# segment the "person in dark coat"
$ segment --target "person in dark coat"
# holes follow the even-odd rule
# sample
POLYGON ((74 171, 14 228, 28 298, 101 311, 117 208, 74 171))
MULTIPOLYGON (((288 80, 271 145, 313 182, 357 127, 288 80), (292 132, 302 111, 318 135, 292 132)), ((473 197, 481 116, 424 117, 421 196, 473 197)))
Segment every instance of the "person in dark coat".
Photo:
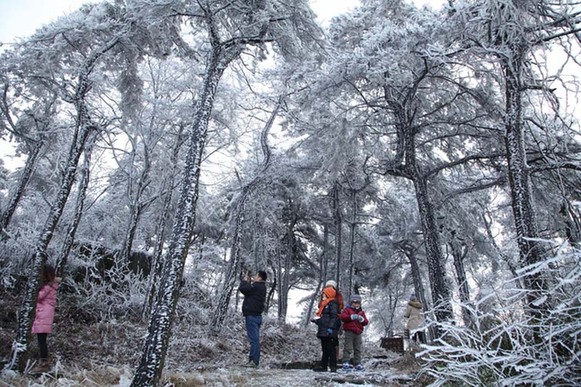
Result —
MULTIPOLYGON (((339 313, 341 313, 344 307, 344 298, 342 294, 339 290, 337 284, 338 283, 334 280, 328 280, 325 284, 325 288, 328 287, 332 287, 336 292, 336 297, 335 297, 339 305, 339 313)), ((341 326, 338 331, 338 336, 335 342, 336 356, 338 360, 339 357, 339 336, 343 335, 342 334, 342 331, 341 326)))
POLYGON ((258 367, 260 362, 260 328, 262 324, 262 314, 264 310, 266 297, 266 287, 265 283, 267 276, 266 271, 258 271, 251 280, 249 271, 245 276, 240 283, 239 290, 245 297, 242 306, 242 311, 245 321, 247 336, 250 345, 249 360, 246 366, 251 367, 258 367))
POLYGON ((339 305, 336 299, 336 292, 334 288, 330 287, 325 287, 322 292, 321 299, 316 315, 316 319, 310 320, 318 325, 317 336, 321 340, 322 354, 320 367, 314 369, 314 371, 321 372, 326 372, 328 369, 332 372, 336 372, 337 368, 336 343, 340 326, 340 321, 338 316, 339 312, 339 305))

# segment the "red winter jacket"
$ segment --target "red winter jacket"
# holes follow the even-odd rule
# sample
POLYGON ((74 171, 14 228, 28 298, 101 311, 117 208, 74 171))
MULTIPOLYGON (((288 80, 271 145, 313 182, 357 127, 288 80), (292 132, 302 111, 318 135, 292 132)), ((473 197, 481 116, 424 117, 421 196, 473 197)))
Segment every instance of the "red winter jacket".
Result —
POLYGON ((58 282, 53 282, 42 286, 39 292, 35 317, 32 328, 32 334, 43 333, 52 333, 52 324, 54 319, 57 294, 58 282))
POLYGON ((349 304, 343 310, 339 316, 343 323, 343 330, 353 332, 356 334, 360 334, 363 332, 364 328, 369 322, 366 316, 364 311, 361 309, 356 309, 352 308, 349 304), (354 314, 358 315, 363 316, 363 323, 358 320, 352 320, 350 316, 354 314))

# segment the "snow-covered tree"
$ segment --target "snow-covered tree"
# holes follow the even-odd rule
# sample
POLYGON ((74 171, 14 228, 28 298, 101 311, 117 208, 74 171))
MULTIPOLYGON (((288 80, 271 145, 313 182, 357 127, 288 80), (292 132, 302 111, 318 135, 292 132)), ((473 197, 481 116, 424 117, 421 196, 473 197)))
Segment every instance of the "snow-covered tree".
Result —
POLYGON ((178 202, 172 231, 162 267, 159 289, 155 299, 142 357, 132 384, 138 386, 156 384, 161 375, 170 335, 170 329, 179 293, 179 285, 189 247, 196 215, 196 205, 198 197, 201 161, 206 143, 209 121, 219 82, 229 65, 252 47, 265 48, 267 44, 275 43, 282 55, 291 57, 301 50, 294 43, 317 30, 312 23, 313 16, 306 2, 297 2, 292 5, 274 1, 241 1, 227 2, 201 1, 182 8, 184 4, 173 2, 157 6, 143 3, 137 5, 135 10, 142 9, 155 12, 168 20, 176 20, 176 8, 181 9, 178 13, 193 22, 194 33, 206 35, 200 49, 204 53, 205 67, 202 85, 196 100, 196 105, 188 131, 184 171, 180 185, 178 202))

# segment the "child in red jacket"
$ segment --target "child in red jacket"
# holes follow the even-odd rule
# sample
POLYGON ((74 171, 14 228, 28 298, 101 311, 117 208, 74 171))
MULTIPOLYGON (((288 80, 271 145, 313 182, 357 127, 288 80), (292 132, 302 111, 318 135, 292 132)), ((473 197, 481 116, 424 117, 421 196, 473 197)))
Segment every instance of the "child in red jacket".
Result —
POLYGON ((343 328, 345 336, 344 340, 343 361, 343 369, 350 369, 351 365, 349 361, 351 361, 356 370, 362 370, 361 359, 362 336, 361 335, 365 327, 369 322, 364 312, 361 308, 361 296, 356 294, 350 297, 350 302, 343 310, 340 315, 340 318, 343 322, 343 328), (353 358, 350 357, 353 352, 353 358))

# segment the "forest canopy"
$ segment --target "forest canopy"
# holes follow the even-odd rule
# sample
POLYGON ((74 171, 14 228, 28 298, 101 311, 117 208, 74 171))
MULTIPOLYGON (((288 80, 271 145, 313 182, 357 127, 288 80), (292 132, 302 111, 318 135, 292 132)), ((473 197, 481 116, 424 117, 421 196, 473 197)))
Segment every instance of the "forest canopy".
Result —
POLYGON ((566 1, 498 0, 452 0, 437 10, 400 0, 362 0, 358 6, 321 27, 307 0, 202 0, 196 1, 110 0, 87 5, 44 26, 0 55, 0 135, 25 162, 15 170, 0 159, 0 286, 16 291, 23 299, 8 368, 24 368, 43 264, 53 262, 64 284, 60 290, 91 299, 94 321, 114 316, 137 319, 148 325, 148 337, 134 348, 143 352, 135 373, 134 386, 159 383, 176 313, 188 278, 199 278, 186 297, 212 311, 197 322, 217 334, 228 327, 239 305, 235 287, 242 271, 265 270, 269 272, 268 314, 284 325, 295 308, 307 326, 324 282, 334 279, 344 295, 365 294, 376 335, 387 336, 403 331, 401 312, 412 292, 425 304, 430 345, 422 355, 429 361, 425 372, 436 381, 452 380, 476 386, 485 374, 490 382, 508 384, 581 382, 579 374, 581 208, 581 130, 579 122, 581 3, 566 1), (294 306, 296 292, 309 293, 294 306), (97 285, 103 293, 100 300, 92 298, 97 285), (490 364, 485 356, 503 359, 490 364))

